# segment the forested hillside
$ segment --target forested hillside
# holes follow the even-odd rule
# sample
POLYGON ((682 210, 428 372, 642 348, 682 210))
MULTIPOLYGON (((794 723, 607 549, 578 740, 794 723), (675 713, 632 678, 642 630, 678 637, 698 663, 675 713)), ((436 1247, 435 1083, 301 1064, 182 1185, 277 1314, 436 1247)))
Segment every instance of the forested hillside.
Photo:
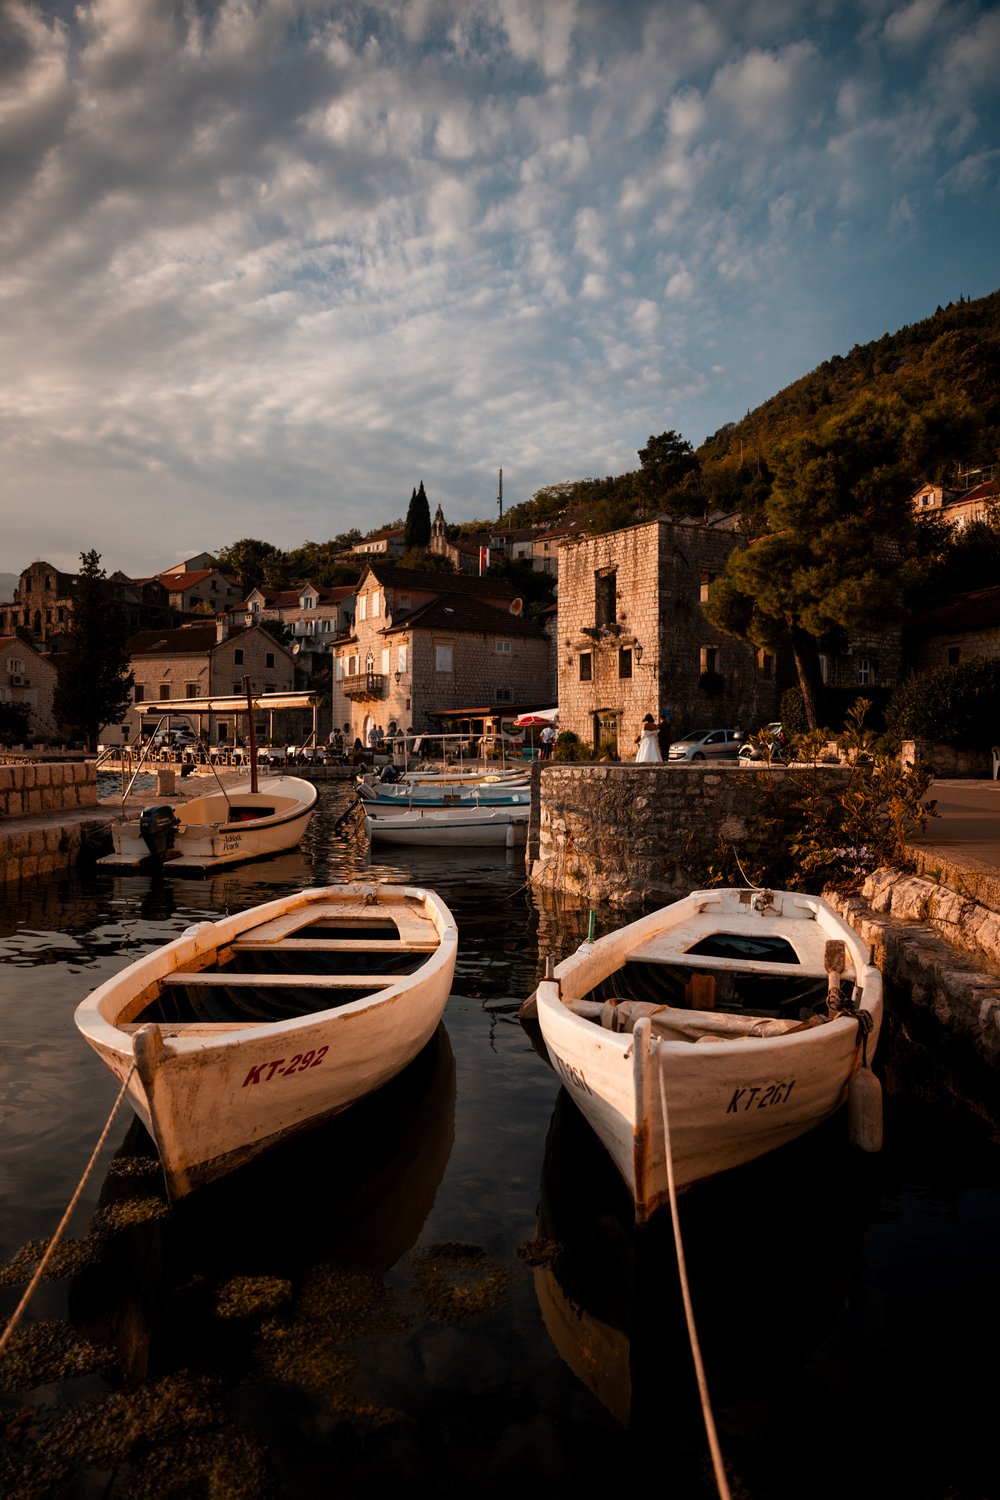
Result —
POLYGON ((828 360, 740 420, 727 424, 693 451, 678 433, 664 433, 641 451, 639 468, 623 475, 572 480, 544 488, 508 514, 512 525, 536 524, 585 511, 594 530, 606 530, 660 512, 701 515, 717 509, 744 511, 751 529, 769 497, 780 454, 805 438, 816 440, 847 424, 863 449, 866 424, 878 427, 880 446, 887 427, 895 436, 897 455, 915 489, 925 478, 955 484, 959 472, 994 463, 1000 458, 1000 291, 987 297, 938 308, 931 317, 828 360), (690 453, 692 464, 662 467, 656 460, 656 444, 690 453))

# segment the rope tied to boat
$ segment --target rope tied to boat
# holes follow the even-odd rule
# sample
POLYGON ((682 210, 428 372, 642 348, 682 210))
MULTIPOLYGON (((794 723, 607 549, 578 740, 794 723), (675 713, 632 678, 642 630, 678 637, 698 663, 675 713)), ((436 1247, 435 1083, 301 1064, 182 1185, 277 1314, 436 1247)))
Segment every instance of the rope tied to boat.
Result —
POLYGON ((658 1075, 664 1145, 664 1156, 679 1280, 704 1421, 720 1500, 730 1500, 730 1492, 718 1439, 707 1386, 707 1382, 694 1317, 680 1227, 672 1154, 665 1074, 665 1054, 657 1047, 658 1075))
POLYGON ((84 1171, 65 1211, 45 1250, 25 1291, 9 1319, 0 1339, 0 1356, 4 1352, 8 1343, 20 1322, 74 1211, 101 1152, 126 1093, 136 1067, 133 1062, 125 1076, 118 1094, 84 1171))

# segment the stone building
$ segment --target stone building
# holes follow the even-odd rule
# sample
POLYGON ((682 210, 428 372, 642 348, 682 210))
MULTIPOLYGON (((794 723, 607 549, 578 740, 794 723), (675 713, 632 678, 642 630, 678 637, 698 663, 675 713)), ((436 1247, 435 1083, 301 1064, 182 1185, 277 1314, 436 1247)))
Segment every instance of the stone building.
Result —
POLYGON ((557 647, 560 726, 597 750, 631 757, 644 714, 669 718, 672 737, 719 726, 753 730, 776 717, 780 694, 791 678, 772 656, 711 627, 701 609, 712 580, 723 572, 729 554, 743 541, 731 522, 700 523, 659 519, 602 535, 584 537, 561 548, 557 647))
POLYGON ((58 681, 58 673, 53 657, 35 650, 30 643, 20 636, 0 636, 0 704, 25 709, 28 733, 35 739, 45 739, 55 735, 58 729, 53 712, 54 695, 58 681))
MULTIPOLYGON (((140 633, 127 643, 134 680, 133 703, 122 725, 105 726, 100 734, 104 744, 135 741, 142 727, 149 733, 156 725, 156 714, 142 713, 141 708, 162 701, 244 693, 244 677, 248 677, 255 692, 290 692, 294 686, 294 656, 262 627, 255 626, 230 633, 224 619, 189 624, 172 630, 140 633)), ((190 715, 190 729, 204 732, 211 743, 233 739, 234 725, 233 715, 190 715)), ((170 722, 176 727, 184 716, 174 709, 170 722)))
POLYGON ((906 655, 908 668, 914 671, 943 666, 954 666, 977 659, 1000 659, 1000 585, 952 597, 909 622, 906 632, 906 655))
POLYGON ((912 504, 918 516, 938 514, 951 525, 959 529, 973 521, 986 519, 995 512, 1000 498, 1000 486, 994 476, 994 470, 992 466, 959 476, 960 480, 975 480, 976 484, 960 483, 953 488, 926 482, 912 497, 912 504))
MULTIPOLYGON (((0 604, 0 630, 14 631, 51 651, 62 649, 73 615, 77 575, 63 573, 44 561, 36 561, 21 573, 14 600, 0 604)), ((174 626, 180 617, 171 608, 167 588, 157 579, 132 580, 119 571, 104 579, 102 586, 110 608, 122 618, 127 632, 174 626)))
POLYGON ((245 591, 240 581, 213 567, 192 570, 170 571, 158 575, 159 581, 167 588, 170 606, 182 617, 197 614, 213 616, 243 600, 245 591))
POLYGON ((371 562, 357 584, 355 620, 352 633, 333 647, 332 716, 335 726, 350 725, 350 735, 366 741, 370 727, 428 730, 440 726, 440 714, 474 705, 494 707, 498 713, 521 704, 551 702, 552 686, 547 631, 524 620, 520 601, 510 584, 497 578, 405 570, 390 563, 371 562))

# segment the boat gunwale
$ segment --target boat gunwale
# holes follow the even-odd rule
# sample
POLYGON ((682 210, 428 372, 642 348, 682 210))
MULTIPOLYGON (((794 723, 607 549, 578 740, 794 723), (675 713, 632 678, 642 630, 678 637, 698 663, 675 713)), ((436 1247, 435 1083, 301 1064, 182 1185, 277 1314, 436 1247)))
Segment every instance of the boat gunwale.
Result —
MULTIPOLYGON (((458 930, 452 915, 437 893, 420 887, 350 883, 344 886, 310 888, 218 920, 197 923, 175 938, 135 960, 99 986, 76 1007, 73 1018, 82 1035, 97 1048, 129 1061, 134 1055, 133 1032, 122 1032, 122 1025, 133 1026, 133 1021, 109 1020, 99 1008, 126 986, 126 978, 144 967, 150 971, 146 983, 150 985, 179 968, 171 959, 183 947, 186 959, 227 946, 240 935, 282 915, 320 904, 325 897, 345 905, 375 892, 377 899, 371 907, 402 905, 418 907, 432 922, 440 940, 411 974, 399 976, 397 981, 357 1000, 302 1015, 253 1024, 255 1036, 282 1036, 336 1019, 352 1017, 373 1008, 391 1004, 417 983, 430 980, 457 955, 458 930), (198 938, 211 934, 213 942, 199 949, 198 938)), ((177 1056, 238 1046, 246 1040, 247 1027, 205 1036, 171 1034, 167 1040, 168 1055, 177 1056)), ((401 935, 398 952, 408 951, 401 935)), ((134 983, 127 988, 134 993, 134 983)))

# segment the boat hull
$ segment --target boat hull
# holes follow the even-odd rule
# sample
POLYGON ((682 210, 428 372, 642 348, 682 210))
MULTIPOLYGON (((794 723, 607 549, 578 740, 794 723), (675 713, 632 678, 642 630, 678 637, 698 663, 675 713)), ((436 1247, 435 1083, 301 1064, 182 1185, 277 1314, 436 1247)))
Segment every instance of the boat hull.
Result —
POLYGON ((171 1198, 177 1198, 227 1173, 265 1149, 344 1110, 400 1073, 434 1035, 446 1005, 454 970, 458 936, 448 910, 430 893, 393 886, 391 896, 370 886, 355 885, 301 893, 216 923, 204 923, 109 980, 84 1001, 76 1012, 76 1026, 112 1073, 127 1083, 128 1099, 156 1142, 171 1198), (421 911, 437 935, 432 951, 425 951, 415 972, 376 986, 369 995, 311 1014, 273 1022, 161 1025, 129 1022, 167 976, 210 971, 212 956, 269 923, 312 920, 316 912, 336 911, 336 921, 393 918, 401 907, 421 911))
POLYGON ((475 808, 410 808, 372 811, 370 804, 366 806, 366 829, 372 842, 441 846, 512 847, 526 843, 529 805, 475 808))
MULTIPOLYGON (((319 796, 316 786, 300 778, 278 777, 261 780, 256 794, 234 792, 228 799, 220 792, 174 808, 179 821, 166 861, 174 868, 208 870, 268 857, 296 847, 304 836, 319 796), (260 817, 234 816, 232 809, 238 807, 250 815, 255 805, 270 810, 260 817)), ((112 824, 113 853, 99 858, 97 864, 135 868, 154 860, 141 835, 139 819, 127 819, 112 824)))
MULTIPOLYGON (((550 1060, 572 1098, 606 1148, 633 1196, 637 1223, 645 1221, 669 1199, 664 1124, 665 1107, 675 1190, 747 1163, 813 1130, 844 1104, 851 1078, 863 1061, 862 1030, 868 1059, 875 1053, 882 1013, 881 975, 869 962, 867 948, 825 903, 819 903, 824 937, 848 943, 867 1021, 848 1015, 770 1035, 754 1033, 753 1022, 693 1010, 679 1012, 678 1028, 688 1027, 692 1039, 672 1040, 664 1012, 639 1018, 633 1030, 615 1033, 570 1008, 634 952, 651 952, 673 925, 682 934, 686 918, 694 918, 700 901, 721 893, 695 893, 691 897, 580 950, 539 985, 536 997, 538 1022, 550 1060)), ((691 920, 680 944, 694 939, 699 923, 691 920)))

